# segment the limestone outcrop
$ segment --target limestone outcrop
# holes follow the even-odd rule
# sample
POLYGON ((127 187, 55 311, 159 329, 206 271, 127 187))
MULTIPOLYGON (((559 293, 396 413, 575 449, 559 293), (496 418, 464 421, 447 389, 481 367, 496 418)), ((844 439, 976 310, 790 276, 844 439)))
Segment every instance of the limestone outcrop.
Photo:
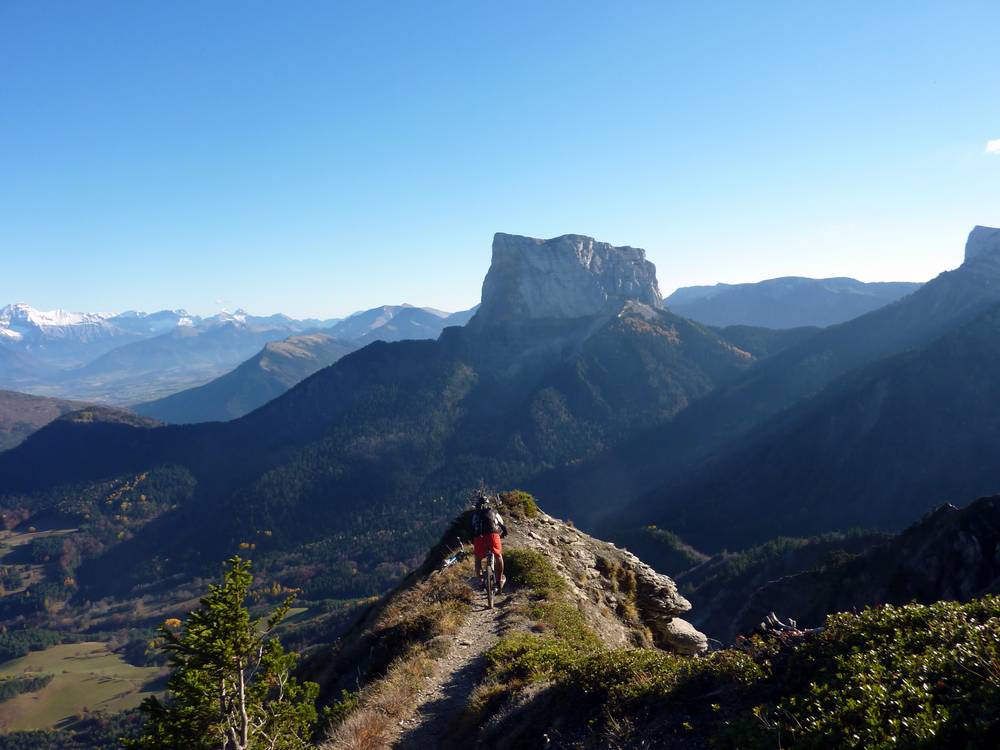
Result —
POLYGON ((657 283, 655 266, 646 259, 644 250, 628 246, 617 247, 580 235, 567 235, 547 240, 499 233, 494 236, 491 266, 483 284, 481 306, 474 320, 481 325, 511 320, 562 319, 579 318, 613 312, 627 301, 636 301, 655 307, 662 307, 662 299, 657 283))
POLYGON ((691 609, 691 603, 681 595, 672 579, 656 571, 632 553, 582 532, 571 525, 540 512, 536 518, 512 526, 509 544, 513 547, 525 547, 545 553, 563 578, 590 625, 609 646, 653 645, 688 656, 707 651, 707 637, 680 616, 691 609))
POLYGON ((965 248, 965 261, 986 256, 995 256, 1000 257, 1000 228, 985 227, 976 225, 970 233, 965 248))

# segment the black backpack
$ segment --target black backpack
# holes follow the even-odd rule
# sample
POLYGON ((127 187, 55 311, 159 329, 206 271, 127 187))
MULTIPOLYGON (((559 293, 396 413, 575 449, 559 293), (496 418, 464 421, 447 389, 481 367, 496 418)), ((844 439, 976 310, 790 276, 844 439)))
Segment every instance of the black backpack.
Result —
POLYGON ((490 507, 474 510, 472 521, 474 537, 493 533, 499 533, 500 527, 496 511, 490 507))

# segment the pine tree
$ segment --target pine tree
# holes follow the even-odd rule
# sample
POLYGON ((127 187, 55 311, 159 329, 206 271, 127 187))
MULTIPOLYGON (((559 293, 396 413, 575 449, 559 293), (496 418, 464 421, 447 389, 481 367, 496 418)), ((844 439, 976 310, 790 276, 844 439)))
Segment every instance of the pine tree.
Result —
POLYGON ((180 633, 168 623, 161 626, 162 648, 169 654, 172 672, 168 682, 168 698, 165 703, 151 696, 141 706, 148 719, 142 737, 125 745, 144 750, 298 750, 309 747, 312 728, 317 718, 315 703, 319 687, 313 683, 299 683, 290 675, 298 655, 286 652, 272 633, 290 608, 291 596, 269 616, 252 619, 246 605, 253 579, 249 562, 233 556, 221 585, 212 585, 200 608, 191 613, 180 633))

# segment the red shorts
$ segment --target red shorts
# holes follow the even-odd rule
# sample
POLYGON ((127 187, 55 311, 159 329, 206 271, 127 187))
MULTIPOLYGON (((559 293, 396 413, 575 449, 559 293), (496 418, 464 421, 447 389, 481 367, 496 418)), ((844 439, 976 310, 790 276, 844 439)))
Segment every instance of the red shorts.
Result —
POLYGON ((501 538, 499 533, 491 533, 475 537, 473 541, 474 551, 476 559, 481 559, 486 557, 490 548, 497 555, 502 555, 502 547, 501 538))

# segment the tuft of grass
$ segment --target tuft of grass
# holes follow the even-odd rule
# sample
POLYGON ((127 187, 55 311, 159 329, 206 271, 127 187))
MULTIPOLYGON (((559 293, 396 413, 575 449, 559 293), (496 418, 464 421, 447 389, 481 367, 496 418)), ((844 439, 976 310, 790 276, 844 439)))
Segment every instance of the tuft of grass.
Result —
POLYGON ((572 647, 585 651, 591 651, 601 648, 602 643, 595 633, 587 626, 584 616, 574 604, 561 599, 549 600, 532 603, 528 610, 529 617, 536 622, 536 628, 545 634, 549 634, 572 647))
POLYGON ((505 554, 504 559, 507 579, 510 583, 532 589, 537 596, 546 597, 566 591, 566 582, 558 573, 545 555, 537 551, 529 549, 509 549, 505 554))

